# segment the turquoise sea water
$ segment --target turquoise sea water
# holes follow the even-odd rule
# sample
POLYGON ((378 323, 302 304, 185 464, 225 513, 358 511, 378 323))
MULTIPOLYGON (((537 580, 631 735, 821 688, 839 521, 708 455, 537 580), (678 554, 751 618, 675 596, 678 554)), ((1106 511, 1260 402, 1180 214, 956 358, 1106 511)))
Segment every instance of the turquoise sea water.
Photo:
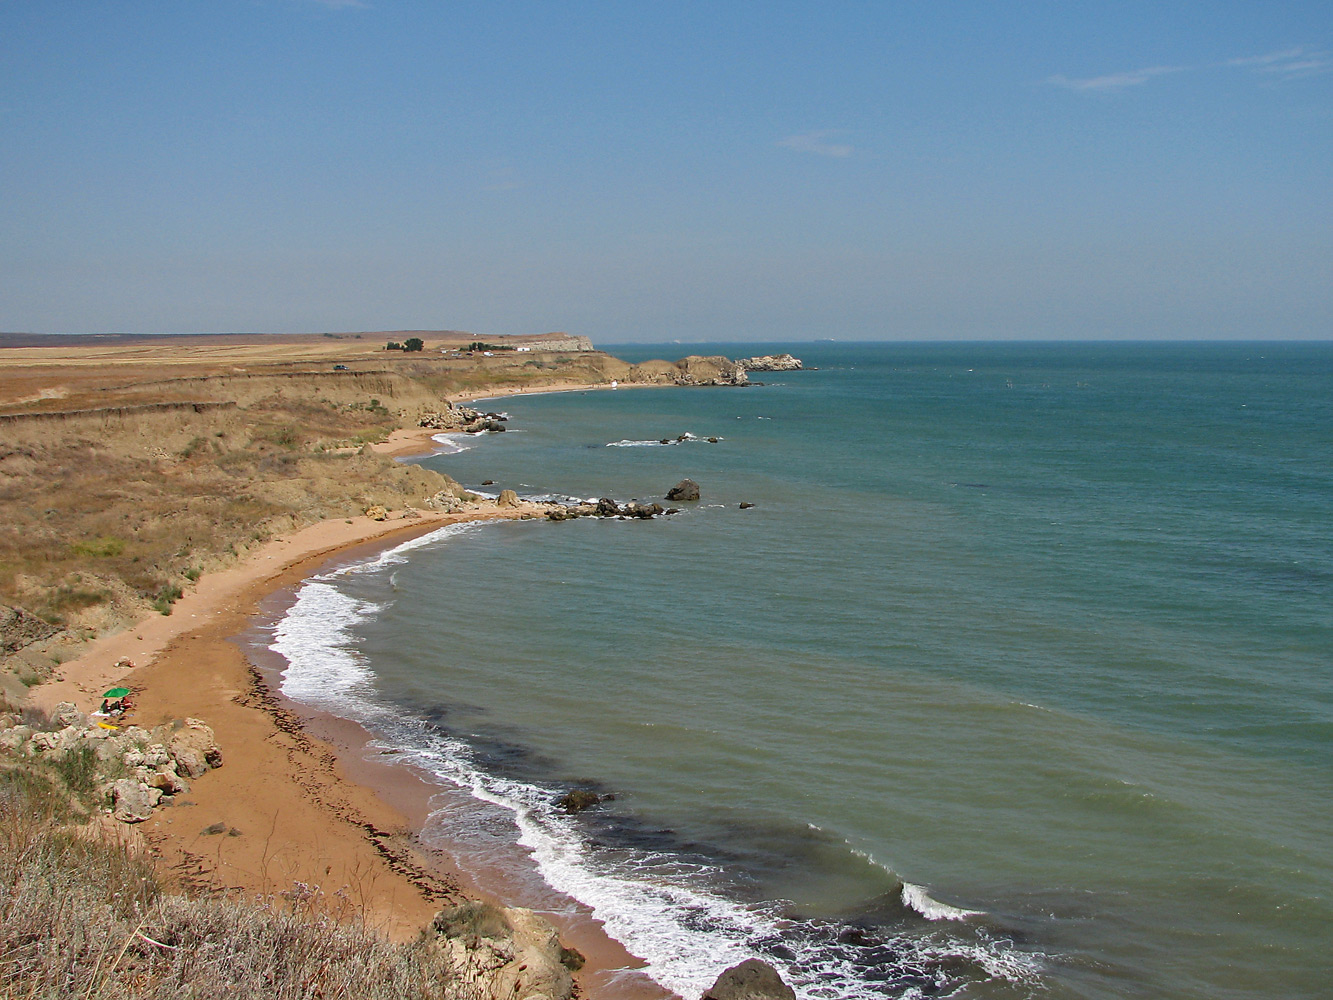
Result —
MULTIPOLYGON (((752 953, 774 961, 804 997, 1304 998, 1329 995, 1333 957, 1333 344, 823 344, 789 345, 818 371, 755 374, 769 384, 751 389, 639 389, 505 399, 510 431, 461 441, 464 450, 424 460, 474 488, 573 497, 658 498, 685 475, 700 483, 704 498, 673 517, 641 521, 518 522, 448 531, 310 582, 276 630, 288 695, 361 718, 406 760, 472 792, 477 809, 444 808, 431 827, 485 855, 488 843, 521 839, 541 880, 587 903, 666 986, 696 997, 722 967, 752 953), (615 800, 571 818, 551 804, 578 783, 615 794, 615 800)), ((613 349, 631 360, 685 353, 661 346, 613 349)), ((719 345, 706 353, 756 354, 756 346, 719 345)))

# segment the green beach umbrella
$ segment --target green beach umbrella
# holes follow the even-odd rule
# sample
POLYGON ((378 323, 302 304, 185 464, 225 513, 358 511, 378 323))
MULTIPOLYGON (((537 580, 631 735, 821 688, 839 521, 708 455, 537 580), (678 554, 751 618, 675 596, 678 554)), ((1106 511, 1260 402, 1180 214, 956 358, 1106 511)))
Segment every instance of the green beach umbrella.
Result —
POLYGON ((103 698, 122 698, 131 694, 130 689, 122 687, 118 687, 109 690, 104 694, 103 698))

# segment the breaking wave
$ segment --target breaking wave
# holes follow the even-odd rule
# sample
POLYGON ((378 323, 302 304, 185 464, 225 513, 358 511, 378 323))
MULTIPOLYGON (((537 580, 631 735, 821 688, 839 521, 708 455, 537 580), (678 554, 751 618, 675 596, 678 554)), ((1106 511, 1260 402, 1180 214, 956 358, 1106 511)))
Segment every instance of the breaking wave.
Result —
MULTIPOLYGON (((390 587, 382 603, 353 597, 338 586, 346 578, 389 571, 407 560, 409 553, 481 527, 477 522, 447 526, 396 546, 371 558, 315 575, 299 588, 293 605, 274 626, 271 648, 287 661, 279 687, 292 700, 354 720, 376 735, 375 747, 394 750, 392 757, 461 790, 506 818, 547 885, 589 907, 610 935, 646 962, 645 972, 660 985, 683 996, 699 996, 723 969, 754 955, 772 963, 803 1000, 847 1000, 870 997, 920 997, 946 995, 982 980, 1034 986, 1040 977, 1041 956, 1019 950, 981 925, 959 924, 960 937, 934 923, 963 921, 981 913, 939 903, 918 886, 903 883, 902 902, 926 922, 910 917, 885 925, 793 916, 784 902, 748 903, 728 895, 728 871, 695 855, 610 842, 605 836, 590 837, 584 819, 566 814, 555 806, 562 786, 510 778, 489 769, 472 744, 377 698, 373 666, 358 647, 356 625, 385 610, 394 598, 390 587)), ((447 816, 437 812, 428 824, 427 833, 442 826, 441 839, 451 839, 447 816)))

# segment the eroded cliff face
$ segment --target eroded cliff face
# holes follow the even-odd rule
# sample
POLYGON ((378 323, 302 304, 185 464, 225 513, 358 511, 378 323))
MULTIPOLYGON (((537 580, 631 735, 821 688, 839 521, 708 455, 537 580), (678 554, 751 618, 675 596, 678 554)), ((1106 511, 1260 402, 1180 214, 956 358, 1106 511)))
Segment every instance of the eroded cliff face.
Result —
MULTIPOLYGON (((169 613, 172 602, 197 575, 227 564, 270 537, 328 517, 353 516, 376 504, 398 510, 458 486, 445 476, 371 452, 364 443, 381 439, 408 414, 450 408, 447 401, 405 377, 293 378, 267 376, 183 379, 137 387, 108 406, 0 415, 0 602, 17 609, 5 618, 35 618, 76 635, 113 630, 150 613, 169 613), (220 395, 224 390, 236 398, 144 401, 149 391, 220 395)), ((41 673, 43 658, 31 648, 49 637, 5 644, 0 659, 12 671, 41 673)))

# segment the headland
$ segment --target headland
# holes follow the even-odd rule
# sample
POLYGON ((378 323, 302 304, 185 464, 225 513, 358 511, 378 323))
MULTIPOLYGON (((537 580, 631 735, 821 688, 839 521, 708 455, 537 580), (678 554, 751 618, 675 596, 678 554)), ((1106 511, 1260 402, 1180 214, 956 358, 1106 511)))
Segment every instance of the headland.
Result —
MULTIPOLYGON (((0 346, 0 479, 6 501, 0 601, 6 608, 3 682, 7 726, 63 705, 91 714, 111 686, 133 690, 132 713, 115 721, 149 730, 199 718, 214 730, 228 766, 211 771, 135 826, 132 841, 170 886, 193 895, 285 899, 295 885, 334 897, 364 925, 396 941, 415 939, 442 907, 501 902, 488 892, 485 872, 459 872, 444 854, 417 841, 434 789, 408 770, 367 759, 368 734, 352 724, 285 701, 238 641, 260 610, 331 561, 463 521, 541 516, 539 507, 477 497, 440 474, 394 459, 430 453, 441 430, 463 433, 482 417, 462 403, 511 394, 625 386, 745 384, 745 371, 723 357, 630 365, 565 335, 504 339, 419 331, 402 337, 418 350, 384 349, 402 334, 330 334, 299 337, 3 337, 0 346)), ((666 996, 584 910, 572 903, 553 917, 562 941, 585 959, 575 978, 584 996, 666 996)))

